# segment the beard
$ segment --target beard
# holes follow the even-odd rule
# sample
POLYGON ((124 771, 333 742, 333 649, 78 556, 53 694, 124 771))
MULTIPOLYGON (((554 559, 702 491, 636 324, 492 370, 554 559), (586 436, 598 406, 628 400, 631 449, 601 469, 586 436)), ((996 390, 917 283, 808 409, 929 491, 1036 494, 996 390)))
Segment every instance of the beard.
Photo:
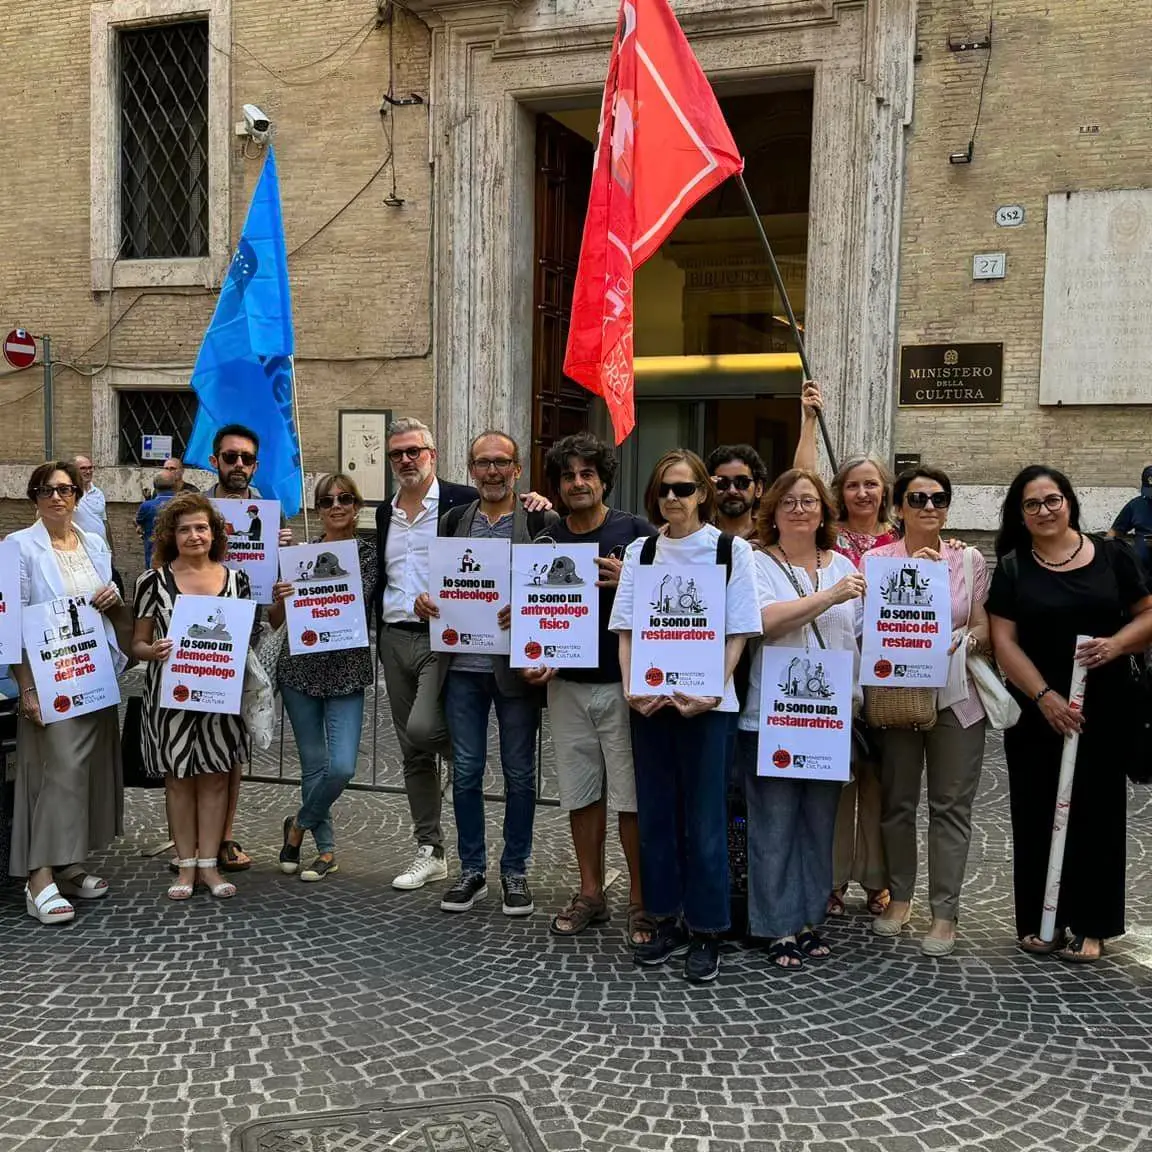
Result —
POLYGON ((730 494, 719 501, 720 511, 726 516, 734 519, 742 516, 747 512, 751 510, 753 501, 738 495, 730 494))
POLYGON ((225 473, 219 473, 218 478, 222 487, 226 490, 232 492, 243 492, 247 490, 250 482, 247 473, 238 469, 225 473))

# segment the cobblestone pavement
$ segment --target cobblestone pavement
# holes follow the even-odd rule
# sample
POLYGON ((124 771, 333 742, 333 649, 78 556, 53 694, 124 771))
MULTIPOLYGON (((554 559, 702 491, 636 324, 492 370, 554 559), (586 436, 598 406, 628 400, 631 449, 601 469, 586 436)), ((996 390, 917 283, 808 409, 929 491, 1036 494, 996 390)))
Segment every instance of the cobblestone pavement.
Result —
MULTIPOLYGON (((359 792, 345 796, 336 813, 342 872, 321 884, 304 884, 275 871, 279 826, 297 794, 291 786, 248 783, 242 797, 239 837, 258 859, 233 901, 168 902, 164 863, 140 852, 163 837, 163 801, 157 792, 130 793, 127 835, 99 863, 115 890, 65 928, 43 929, 24 914, 18 886, 0 890, 0 1152, 110 1152, 121 1149, 282 1150, 516 1148, 698 1152, 902 1152, 978 1148, 994 1152, 1152 1149, 1152 936, 1149 792, 1134 793, 1130 806, 1129 933, 1099 966, 1078 968, 1023 956, 1012 945, 1005 773, 998 746, 990 746, 977 813, 960 948, 943 962, 922 958, 914 941, 927 924, 921 900, 911 934, 896 942, 875 939, 859 912, 831 929, 835 957, 790 976, 772 972, 760 950, 727 946, 716 985, 689 987, 674 970, 636 971, 623 948, 619 919, 574 941, 549 938, 546 918, 567 893, 573 864, 563 813, 540 809, 532 876, 538 911, 531 919, 508 920, 493 897, 471 915, 447 916, 436 908, 441 884, 404 895, 387 885, 411 851, 403 798, 359 792), (410 1106, 359 1121, 328 1117, 294 1132, 283 1123, 312 1113, 410 1106), (418 1105, 440 1102, 446 1111, 416 1142, 402 1121, 418 1105), (514 1113, 524 1124, 524 1142, 500 1122, 514 1113)), ((396 783, 400 775, 384 704, 380 720, 378 781, 396 783)), ((489 805, 489 846, 498 845, 499 806, 489 805)), ((261 774, 278 771, 273 753, 260 759, 261 774)), ((544 791, 556 794, 545 755, 544 791)))

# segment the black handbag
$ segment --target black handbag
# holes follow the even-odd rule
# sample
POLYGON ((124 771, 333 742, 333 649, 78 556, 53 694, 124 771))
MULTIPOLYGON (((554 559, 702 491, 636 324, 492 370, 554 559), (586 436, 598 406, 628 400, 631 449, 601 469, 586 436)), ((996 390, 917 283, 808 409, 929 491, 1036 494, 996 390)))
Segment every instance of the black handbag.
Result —
POLYGON ((127 700, 121 737, 121 744, 123 775, 123 787, 128 788, 163 788, 165 778, 147 775, 144 767, 142 753, 142 743, 143 697, 133 696, 127 700))
POLYGON ((1152 651, 1128 656, 1131 687, 1130 706, 1133 710, 1136 720, 1136 738, 1130 746, 1131 750, 1125 761, 1127 778, 1135 784, 1152 784, 1152 651))

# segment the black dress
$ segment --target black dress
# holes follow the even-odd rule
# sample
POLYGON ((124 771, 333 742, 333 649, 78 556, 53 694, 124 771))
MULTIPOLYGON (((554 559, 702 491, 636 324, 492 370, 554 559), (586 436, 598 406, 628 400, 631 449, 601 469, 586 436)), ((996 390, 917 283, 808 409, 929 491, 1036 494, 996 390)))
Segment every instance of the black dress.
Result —
MULTIPOLYGON (((1083 730, 1079 741, 1056 921, 1057 928, 1103 940, 1124 933, 1127 781, 1123 762, 1133 736, 1131 694, 1126 657, 1086 673, 1083 730)), ((1015 552, 1015 578, 1005 556, 996 567, 986 607, 989 614, 1015 621, 1018 643, 1051 688, 1068 697, 1077 636, 1111 636, 1129 620, 1131 607, 1150 592, 1132 552, 1118 542, 1093 537, 1095 556, 1088 565, 1072 571, 1050 570, 1037 563, 1028 549, 1015 552)), ((1013 860, 1016 925, 1019 937, 1040 932, 1063 738, 1052 729, 1037 706, 1010 685, 1023 710, 1020 722, 1005 733, 1014 852, 1013 860)))

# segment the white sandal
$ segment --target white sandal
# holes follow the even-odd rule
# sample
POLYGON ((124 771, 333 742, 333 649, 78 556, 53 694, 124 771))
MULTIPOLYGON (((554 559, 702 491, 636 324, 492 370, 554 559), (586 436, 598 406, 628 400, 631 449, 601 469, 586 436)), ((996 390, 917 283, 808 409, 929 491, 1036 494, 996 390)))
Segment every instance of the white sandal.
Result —
MULTIPOLYGON (((167 888, 167 895, 169 899, 180 901, 189 899, 193 895, 194 889, 194 883, 175 882, 167 888)), ((196 868, 200 862, 195 858, 184 858, 173 861, 178 868, 196 868)))
POLYGON ((75 909, 60 893, 56 883, 50 883, 34 898, 27 884, 25 890, 27 913, 46 925, 61 924, 71 921, 75 915, 75 909))
POLYGON ((109 889, 108 882, 101 877, 86 873, 82 868, 77 868, 69 875, 56 875, 55 880, 59 890, 66 897, 85 900, 96 900, 107 896, 109 889))
MULTIPOLYGON (((208 886, 212 897, 219 899, 227 899, 236 895, 237 889, 233 883, 225 881, 218 884, 208 886)), ((219 868, 218 858, 214 858, 199 859, 195 862, 200 870, 219 868)))

